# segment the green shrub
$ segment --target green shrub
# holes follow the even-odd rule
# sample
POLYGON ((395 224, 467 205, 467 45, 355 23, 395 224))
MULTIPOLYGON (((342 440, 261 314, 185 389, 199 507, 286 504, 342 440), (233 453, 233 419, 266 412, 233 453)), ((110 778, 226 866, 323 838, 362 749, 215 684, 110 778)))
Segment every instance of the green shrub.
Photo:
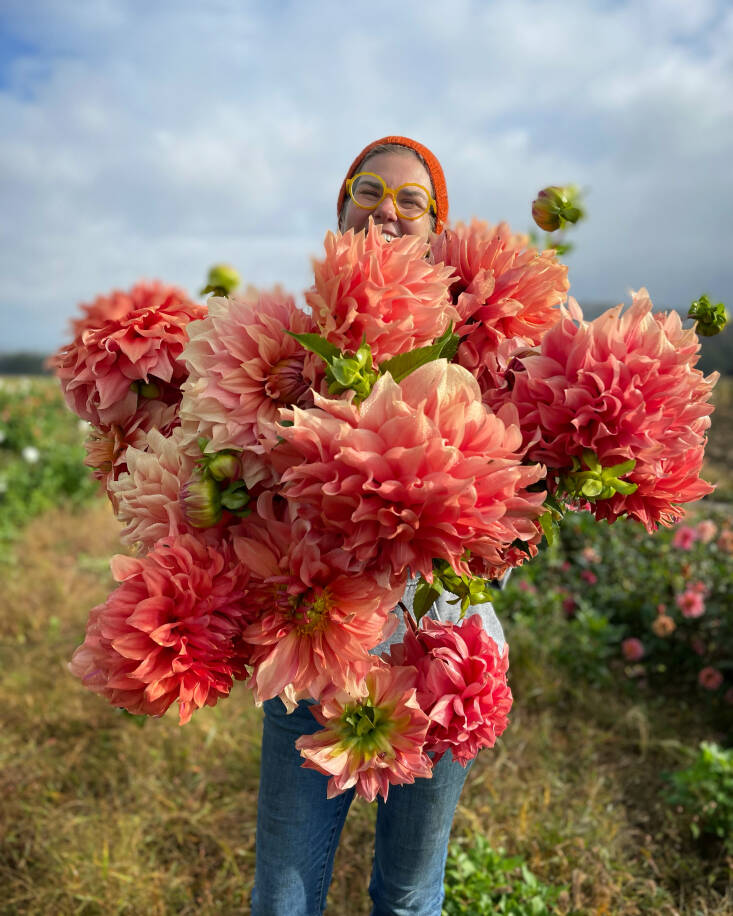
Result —
POLYGON ((553 912, 552 907, 563 888, 547 885, 538 880, 530 871, 519 856, 506 857, 503 849, 494 850, 483 836, 477 835, 471 847, 455 843, 450 845, 445 876, 446 897, 443 908, 444 916, 504 914, 511 916, 544 916, 553 912))
POLYGON ((690 828, 695 839, 702 834, 713 834, 722 840, 728 853, 733 855, 733 749, 723 749, 713 743, 703 742, 700 746, 698 756, 688 768, 666 775, 672 787, 664 794, 668 803, 685 810, 691 815, 690 828))

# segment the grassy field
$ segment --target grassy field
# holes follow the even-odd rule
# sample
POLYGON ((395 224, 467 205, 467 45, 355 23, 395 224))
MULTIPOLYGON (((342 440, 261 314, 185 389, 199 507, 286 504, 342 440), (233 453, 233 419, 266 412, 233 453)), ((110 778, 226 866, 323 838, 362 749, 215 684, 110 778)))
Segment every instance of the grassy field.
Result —
MULTIPOLYGON (((0 914, 81 915, 246 914, 253 873, 260 714, 241 685, 220 706, 197 713, 191 724, 180 730, 173 715, 139 724, 85 690, 67 673, 68 658, 82 639, 89 608, 105 599, 112 585, 107 559, 118 550, 118 527, 105 501, 99 500, 73 512, 52 510, 31 521, 3 558, 0 621, 0 914)), ((593 689, 570 682, 543 650, 543 635, 525 624, 509 630, 515 703, 510 726, 495 750, 481 754, 469 777, 454 826, 454 838, 469 847, 477 835, 523 858, 538 879, 564 888, 553 912, 617 916, 722 916, 733 913, 732 861, 714 841, 693 841, 689 822, 662 802, 663 772, 683 766, 700 739, 724 740, 697 703, 631 693, 616 686, 593 689)), ((328 911, 333 916, 360 916, 371 911, 367 892, 374 807, 357 801, 352 807, 338 853, 328 911)), ((733 398, 723 395, 715 422, 711 465, 721 483, 716 500, 731 492, 729 462, 733 398)))

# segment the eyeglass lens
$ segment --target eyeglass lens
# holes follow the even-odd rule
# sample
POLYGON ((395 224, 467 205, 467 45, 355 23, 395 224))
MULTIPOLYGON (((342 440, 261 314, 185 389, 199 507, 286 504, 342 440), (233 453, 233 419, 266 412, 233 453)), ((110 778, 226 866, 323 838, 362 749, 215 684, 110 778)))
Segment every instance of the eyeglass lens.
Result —
MULTIPOLYGON (((395 198, 396 206, 399 213, 407 218, 419 216, 426 212, 430 203, 428 193, 418 184, 407 184, 396 190, 395 198)), ((375 176, 367 175, 356 175, 351 187, 351 193, 354 200, 358 205, 367 209, 373 209, 377 207, 385 195, 385 183, 375 176)))

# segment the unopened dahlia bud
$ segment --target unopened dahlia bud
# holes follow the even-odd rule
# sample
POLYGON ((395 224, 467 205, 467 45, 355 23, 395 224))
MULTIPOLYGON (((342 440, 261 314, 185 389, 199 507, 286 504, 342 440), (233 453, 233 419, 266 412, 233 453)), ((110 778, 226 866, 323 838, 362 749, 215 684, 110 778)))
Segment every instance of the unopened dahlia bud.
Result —
POLYGON ((585 216, 581 206, 579 189, 574 186, 549 186, 539 192, 538 196, 532 203, 532 215, 535 222, 541 229, 551 232, 563 227, 566 222, 575 223, 585 216))
POLYGON ((728 316, 723 302, 712 304, 707 295, 703 295, 691 304, 687 317, 697 321, 696 331, 698 335, 706 337, 716 335, 724 329, 728 321, 728 316))
POLYGON ((211 477, 206 476, 202 478, 193 478, 181 488, 179 499, 186 520, 193 528, 205 528, 212 527, 220 521, 222 514, 221 496, 217 482, 211 477))
POLYGON ((208 459, 206 463, 206 467, 210 474, 215 480, 220 481, 235 479, 239 476, 241 468, 239 458, 232 452, 226 451, 222 451, 215 454, 208 459))
POLYGON ((228 296, 240 285, 240 277, 236 269, 229 265, 225 264, 218 264, 211 267, 208 274, 207 285, 201 290, 200 295, 211 293, 217 296, 228 296))
POLYGON ((329 384, 329 393, 336 394, 350 389, 355 391, 355 402, 358 403, 367 397, 378 378, 378 373, 373 369, 371 350, 367 343, 363 343, 352 357, 347 355, 336 357, 329 361, 326 373, 326 379, 329 384))

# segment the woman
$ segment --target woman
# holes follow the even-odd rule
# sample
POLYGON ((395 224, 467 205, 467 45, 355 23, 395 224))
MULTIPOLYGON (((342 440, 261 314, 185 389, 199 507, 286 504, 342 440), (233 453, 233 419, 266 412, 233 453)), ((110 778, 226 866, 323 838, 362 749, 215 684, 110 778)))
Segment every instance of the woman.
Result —
MULTIPOLYGON (((288 716, 279 698, 265 703, 256 847, 256 871, 252 902, 252 916, 315 916, 324 910, 338 840, 355 791, 326 799, 327 776, 301 767, 302 759, 294 744, 298 736, 320 729, 304 701, 288 716)), ((438 916, 442 910, 444 870, 453 815, 468 771, 446 754, 434 768, 432 779, 417 779, 414 784, 390 788, 387 803, 379 798, 373 864, 369 891, 374 903, 373 916, 438 916)), ((353 162, 340 189, 337 206, 339 230, 365 230, 371 217, 387 238, 416 234, 426 240, 443 231, 448 212, 448 199, 442 167, 429 149, 408 138, 393 136, 380 139, 366 147, 353 162)), ((481 614, 486 629, 503 648, 503 632, 490 604, 471 608, 481 614)), ((445 621, 457 619, 459 611, 442 595, 430 613, 445 621)), ((373 652, 380 653, 404 635, 404 626, 373 652)), ((411 609, 416 581, 409 582, 403 601, 411 609)))

